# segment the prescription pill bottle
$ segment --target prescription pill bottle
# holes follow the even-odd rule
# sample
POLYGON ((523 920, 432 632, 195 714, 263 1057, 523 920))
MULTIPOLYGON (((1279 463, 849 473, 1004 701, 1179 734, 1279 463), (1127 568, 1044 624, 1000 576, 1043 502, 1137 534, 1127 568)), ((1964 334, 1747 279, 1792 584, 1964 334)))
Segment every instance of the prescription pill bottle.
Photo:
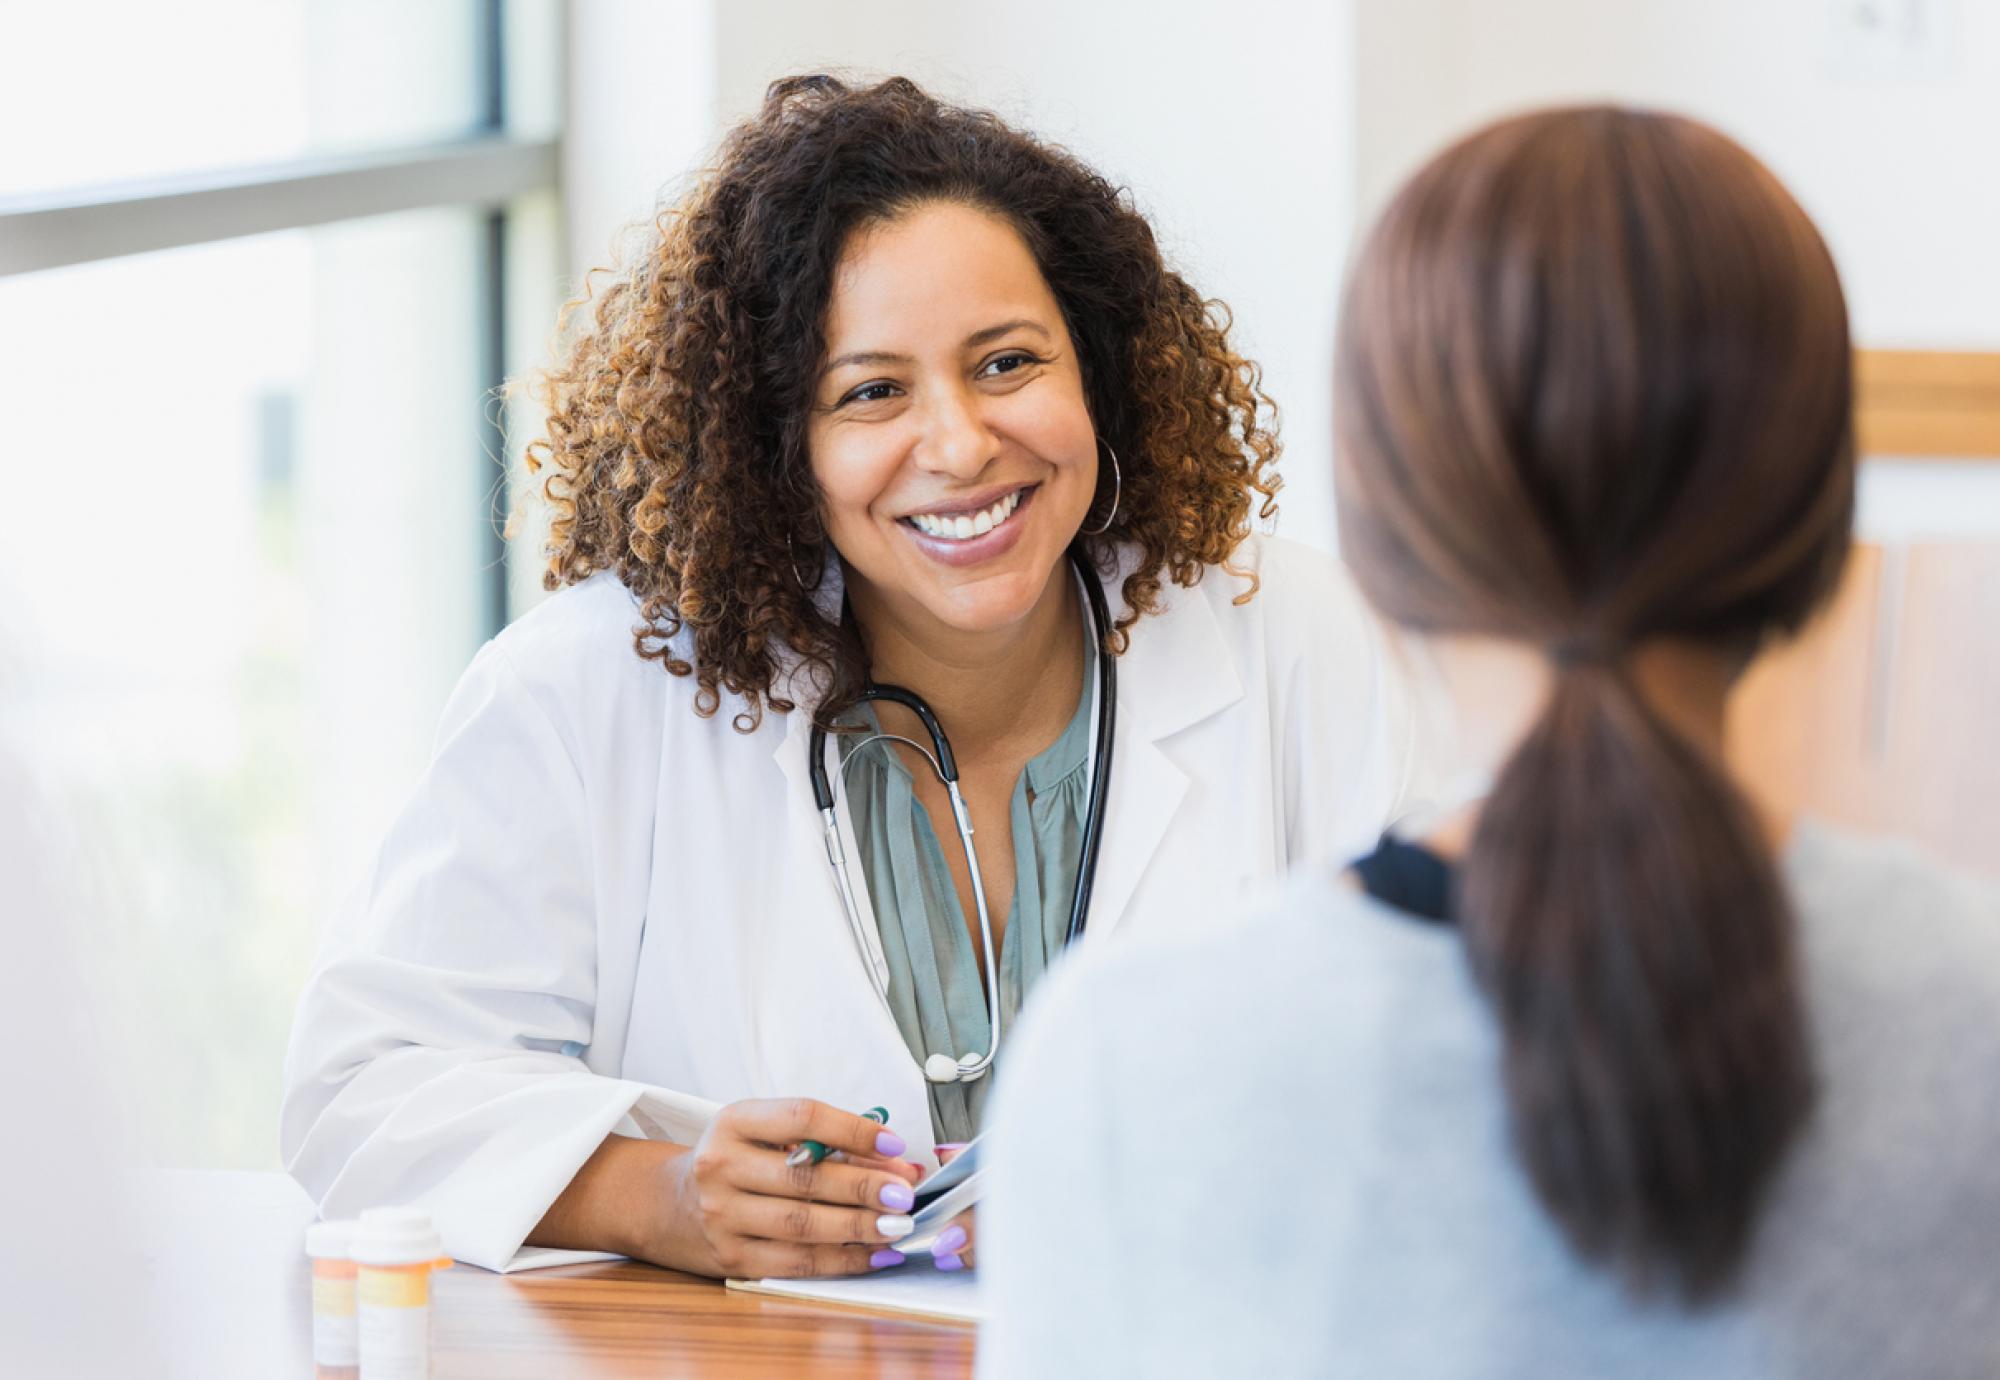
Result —
POLYGON ((442 1243, 426 1211, 412 1208, 380 1208, 363 1211, 354 1233, 352 1248, 357 1274, 359 1380, 427 1380, 430 1375, 431 1272, 452 1263, 442 1256, 442 1243))
POLYGON ((305 1249, 312 1262, 312 1353, 318 1380, 352 1380, 358 1364, 356 1269, 352 1256, 352 1240, 356 1224, 351 1221, 313 1223, 306 1232, 305 1249))

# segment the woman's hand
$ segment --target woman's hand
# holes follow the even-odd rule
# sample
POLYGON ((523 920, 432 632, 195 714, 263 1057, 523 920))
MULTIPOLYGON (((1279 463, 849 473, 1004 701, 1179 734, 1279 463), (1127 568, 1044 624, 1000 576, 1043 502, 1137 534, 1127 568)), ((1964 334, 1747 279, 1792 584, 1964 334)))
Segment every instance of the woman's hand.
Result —
POLYGON ((611 1136, 587 1162, 529 1239, 532 1244, 611 1249, 661 1265, 710 1276, 757 1277, 853 1274, 903 1263, 892 1243, 910 1232, 916 1166, 898 1158, 906 1147, 902 1139, 875 1122, 810 1099, 743 1101, 725 1106, 693 1147, 611 1136), (844 1153, 841 1158, 788 1167, 787 1152, 807 1138, 844 1153))
POLYGON ((876 1122, 809 1099, 740 1102, 724 1107, 698 1142, 674 1163, 670 1212, 661 1237, 681 1266, 707 1274, 748 1277, 851 1274, 902 1262, 890 1243, 910 1233, 916 1167, 897 1159, 906 1147, 902 1139, 876 1122), (808 1139, 844 1153, 846 1160, 787 1166, 789 1150, 808 1139))
MULTIPOLYGON (((957 1216, 940 1236, 932 1252, 933 1263, 937 1269, 948 1272, 972 1268, 974 1264, 974 1240, 976 1233, 976 1209, 969 1209, 957 1216)), ((935 1147, 941 1168, 965 1148, 963 1142, 942 1144, 935 1147)))

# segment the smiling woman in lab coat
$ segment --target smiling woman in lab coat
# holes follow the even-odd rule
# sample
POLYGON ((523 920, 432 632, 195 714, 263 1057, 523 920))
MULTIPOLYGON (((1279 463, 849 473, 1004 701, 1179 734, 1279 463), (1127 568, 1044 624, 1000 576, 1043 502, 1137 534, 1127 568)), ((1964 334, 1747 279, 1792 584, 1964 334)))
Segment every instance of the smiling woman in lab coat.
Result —
POLYGON ((1227 317, 1163 265, 1148 226, 1113 186, 1064 153, 896 80, 863 90, 806 77, 779 82, 595 313, 546 382, 550 439, 535 455, 554 514, 548 599, 478 653, 447 708, 432 764, 383 844, 362 902, 337 925, 304 993, 288 1061, 282 1141, 290 1170, 334 1217, 392 1201, 427 1203, 457 1258, 499 1268, 525 1243, 611 1250, 702 1273, 841 1273, 896 1263, 913 1181, 939 1143, 975 1130, 986 1081, 926 1085, 924 1058, 987 1051, 986 983, 1000 982, 1002 1028, 1063 943, 1092 776, 1098 657, 1115 657, 1118 683, 1102 840, 1083 943, 1227 915, 1241 890, 1301 860, 1372 844, 1402 789, 1405 721, 1369 623, 1330 559, 1249 531, 1276 489, 1268 406, 1226 334, 1227 317), (841 727, 929 738, 900 706, 856 703, 869 683, 899 683, 926 697, 953 743, 976 838, 1000 971, 985 971, 973 884, 946 795, 919 754, 841 727), (827 724, 862 934, 845 919, 807 772, 812 720, 827 724), (1114 629, 1097 639, 1071 551, 1103 582, 1114 629), (846 1152, 841 1161, 790 1168, 787 1150, 809 1137, 846 1152), (888 1131, 857 1112, 888 1107, 888 1131))

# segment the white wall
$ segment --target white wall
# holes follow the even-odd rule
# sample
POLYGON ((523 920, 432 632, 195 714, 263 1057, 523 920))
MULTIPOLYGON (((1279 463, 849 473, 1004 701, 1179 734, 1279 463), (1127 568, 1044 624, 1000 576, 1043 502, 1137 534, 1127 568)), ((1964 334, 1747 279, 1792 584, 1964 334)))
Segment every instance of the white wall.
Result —
POLYGON ((715 57, 712 0, 576 0, 568 6, 568 72, 563 182, 566 240, 573 288, 590 268, 611 265, 618 232, 635 222, 650 220, 663 190, 702 162, 715 138, 715 57))
MULTIPOLYGON (((1478 0, 1355 0, 1357 208, 1367 218, 1426 156, 1463 131, 1510 111, 1562 101, 1608 100, 1676 109, 1716 124, 1768 162, 1817 221, 1841 269, 1857 343, 1863 347, 1990 350, 2000 343, 2000 0, 1873 0, 1889 25, 1872 40, 1844 21, 1858 12, 1858 0, 1550 0, 1508 4, 1478 0), (1914 42, 1897 31, 1912 20, 1921 26, 1914 42)), ((1870 540, 2000 533, 2000 466, 1864 466, 1858 528, 1870 540)))
POLYGON ((1177 265, 1203 290, 1236 308, 1240 345, 1266 366, 1266 385, 1283 410, 1287 491, 1281 532, 1331 544, 1329 376, 1337 285, 1352 237, 1397 182, 1447 139, 1503 112, 1558 101, 1607 99, 1677 108, 1720 125, 1772 164, 1819 222, 1843 270, 1859 342, 1870 347, 2000 349, 2000 174, 2000 0, 1868 0, 1895 23, 1920 13, 1928 37, 1914 48, 1863 44, 1837 22, 1863 0, 1241 0, 1240 4, 1023 1, 1000 9, 931 0, 660 0, 578 0, 573 6, 567 189, 573 263, 603 263, 614 226, 649 212, 659 191, 701 160, 725 124, 753 110, 770 78, 803 69, 908 74, 950 97, 984 105, 1072 148, 1133 189, 1177 265))
MULTIPOLYGON (((704 161, 715 138, 714 0, 573 0, 563 7, 563 32, 539 34, 540 8, 510 7, 510 42, 559 41, 564 51, 562 158, 559 208, 538 197, 514 207, 514 274, 507 286, 510 314, 507 355, 518 375, 549 364, 561 304, 581 295, 592 270, 616 267, 678 183, 704 161), (548 262, 560 262, 560 282, 535 277, 548 262)), ((515 617, 542 600, 548 513, 542 505, 516 503, 508 556, 508 604, 515 617)), ((518 499, 533 484, 520 461, 523 446, 543 431, 543 416, 531 398, 517 393, 508 408, 508 463, 518 499)), ((510 121, 538 134, 544 93, 509 91, 510 121)))
POLYGON ((1871 7, 1895 25, 1914 13, 1925 36, 1908 45, 1887 31, 1879 44, 1858 38, 1843 21, 1860 7, 1852 0, 1549 0, 1500 5, 1487 0, 1356 0, 1358 203, 1368 214, 1419 161, 1455 134, 1507 111, 1559 101, 1606 99, 1674 108, 1717 124, 1770 163, 1819 223, 1842 269, 1859 343, 1873 347, 1993 349, 2000 341, 2000 19, 1996 0, 1879 0, 1871 7))

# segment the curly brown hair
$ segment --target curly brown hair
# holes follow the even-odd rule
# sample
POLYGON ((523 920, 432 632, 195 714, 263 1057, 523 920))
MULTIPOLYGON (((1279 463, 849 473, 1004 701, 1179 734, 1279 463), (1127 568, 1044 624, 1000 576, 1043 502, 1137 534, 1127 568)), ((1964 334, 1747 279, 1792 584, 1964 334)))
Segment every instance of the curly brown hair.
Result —
MULTIPOLYGON (((787 713, 790 657, 817 683, 821 719, 831 720, 867 682, 867 657, 858 632, 820 611, 808 586, 825 563, 827 540, 805 440, 834 273, 850 236, 928 202, 949 201, 996 213, 1020 232, 1051 289, 1077 348, 1092 424, 1119 458, 1123 487, 1108 531, 1076 539, 1099 570, 1115 571, 1119 546, 1136 549, 1110 653, 1121 651, 1138 614, 1157 611, 1164 577, 1191 587, 1209 566, 1226 563, 1257 517, 1275 514, 1276 414, 1253 363, 1231 349, 1227 306, 1204 298, 1164 264, 1151 229, 1125 193, 1070 154, 1011 128, 990 113, 943 104, 903 77, 860 88, 816 74, 773 82, 759 113, 734 129, 689 195, 656 219, 657 239, 595 299, 595 312, 534 388, 548 415, 548 435, 528 448, 527 467, 552 511, 545 586, 551 590, 609 569, 641 602, 637 653, 697 682, 696 712, 714 715, 724 690, 744 701, 736 726, 753 729, 766 706, 787 713)), ((1110 503, 1110 479, 1100 474, 1098 509, 1110 503)), ((592 297, 565 306, 565 328, 592 297)))

